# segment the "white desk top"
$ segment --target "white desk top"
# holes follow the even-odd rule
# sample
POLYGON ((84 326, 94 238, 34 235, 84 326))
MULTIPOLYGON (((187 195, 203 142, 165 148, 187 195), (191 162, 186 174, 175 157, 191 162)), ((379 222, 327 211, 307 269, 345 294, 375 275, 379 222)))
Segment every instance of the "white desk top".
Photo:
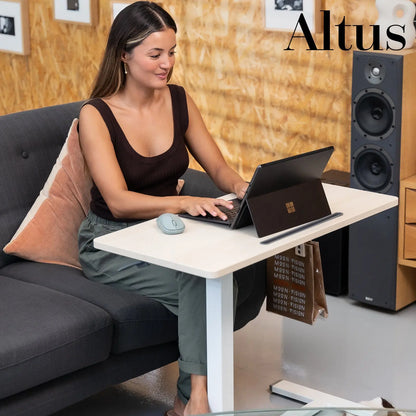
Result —
POLYGON ((398 197, 358 190, 324 183, 324 187, 332 212, 342 212, 343 215, 301 230, 263 245, 261 241, 268 240, 271 236, 259 240, 253 226, 246 227, 238 230, 231 230, 225 226, 188 219, 183 219, 186 227, 182 234, 174 235, 163 234, 158 228, 155 219, 97 238, 94 242, 96 248, 181 271, 207 278, 218 278, 303 243, 349 225, 398 205, 398 197))

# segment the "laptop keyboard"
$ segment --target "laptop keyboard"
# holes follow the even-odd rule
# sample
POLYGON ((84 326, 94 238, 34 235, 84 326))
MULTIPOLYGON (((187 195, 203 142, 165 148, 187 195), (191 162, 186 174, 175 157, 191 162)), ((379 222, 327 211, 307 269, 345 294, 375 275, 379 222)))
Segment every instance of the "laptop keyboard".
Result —
POLYGON ((233 202, 233 208, 231 209, 229 209, 223 206, 218 206, 218 207, 221 211, 227 215, 228 220, 232 220, 235 218, 239 211, 241 202, 238 198, 234 198, 236 199, 232 199, 229 201, 233 202))

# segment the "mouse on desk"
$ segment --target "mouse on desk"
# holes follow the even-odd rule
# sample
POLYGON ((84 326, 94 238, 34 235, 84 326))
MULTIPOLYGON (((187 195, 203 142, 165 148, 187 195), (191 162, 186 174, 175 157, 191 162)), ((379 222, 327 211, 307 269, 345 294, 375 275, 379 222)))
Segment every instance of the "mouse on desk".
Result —
POLYGON ((159 216, 156 221, 159 228, 163 233, 168 234, 179 234, 183 232, 185 228, 185 225, 181 219, 177 214, 166 213, 159 216))

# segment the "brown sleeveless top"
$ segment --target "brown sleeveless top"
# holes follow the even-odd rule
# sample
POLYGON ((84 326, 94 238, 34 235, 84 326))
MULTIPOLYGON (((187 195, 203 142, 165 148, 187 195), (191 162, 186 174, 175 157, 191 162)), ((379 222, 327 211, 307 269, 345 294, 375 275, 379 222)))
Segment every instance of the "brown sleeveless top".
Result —
MULTIPOLYGON (((185 140, 185 134, 188 127, 188 111, 185 92, 182 87, 175 85, 168 85, 171 94, 174 130, 174 136, 172 146, 162 154, 152 157, 143 157, 132 148, 109 106, 101 98, 95 98, 87 102, 98 110, 106 124, 113 144, 118 161, 129 190, 136 192, 154 196, 169 196, 176 195, 177 182, 186 170, 189 164, 189 158, 185 140)), ((94 214, 106 219, 121 222, 135 221, 133 219, 115 219, 112 214, 97 187, 94 183, 91 190, 91 201, 90 208, 94 214)), ((138 123, 137 128, 141 128, 138 123)))

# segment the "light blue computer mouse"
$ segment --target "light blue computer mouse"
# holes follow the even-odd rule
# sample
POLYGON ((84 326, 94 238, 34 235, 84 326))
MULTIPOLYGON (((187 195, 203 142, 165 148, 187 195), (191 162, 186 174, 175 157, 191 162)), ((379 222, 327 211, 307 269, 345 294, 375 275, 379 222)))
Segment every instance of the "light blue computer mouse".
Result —
POLYGON ((168 234, 178 234, 183 232, 185 228, 185 225, 181 219, 177 214, 166 213, 159 216, 156 221, 158 226, 163 233, 168 234))

